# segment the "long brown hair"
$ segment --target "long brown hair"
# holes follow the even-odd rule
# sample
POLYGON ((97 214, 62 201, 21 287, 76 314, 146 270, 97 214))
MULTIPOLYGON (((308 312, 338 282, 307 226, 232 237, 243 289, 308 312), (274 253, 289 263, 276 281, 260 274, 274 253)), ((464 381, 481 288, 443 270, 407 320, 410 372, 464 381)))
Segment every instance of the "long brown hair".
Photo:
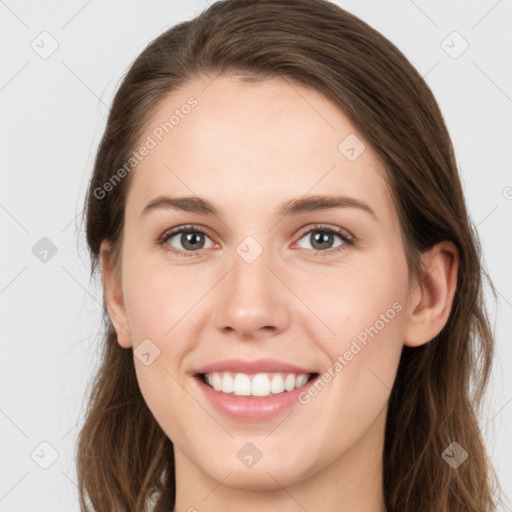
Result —
MULTIPOLYGON (((468 215, 450 138, 438 105, 422 77, 393 44, 361 20, 326 0, 226 0, 217 2, 194 19, 172 27, 149 44, 131 66, 116 93, 96 158, 86 200, 86 234, 91 257, 91 276, 98 268, 99 248, 104 238, 112 241, 111 257, 117 270, 122 239, 125 198, 133 172, 117 182, 106 195, 98 192, 128 161, 154 108, 172 91, 198 78, 212 78, 230 72, 247 80, 284 79, 316 89, 342 109, 384 163, 383 175, 387 179, 399 216, 410 273, 420 277, 419 254, 442 240, 452 240, 459 252, 457 290, 449 320, 436 339, 418 348, 404 347, 389 403, 383 457, 383 481, 385 502, 388 512, 486 512, 494 508, 494 484, 498 486, 478 424, 478 413, 489 376, 494 348, 494 337, 483 298, 484 277, 495 292, 482 263, 478 235, 468 215), (454 470, 440 455, 454 441, 469 450, 469 459, 454 470)), ((105 340, 101 365, 91 385, 87 415, 77 443, 77 469, 82 511, 171 511, 175 501, 175 480, 172 444, 150 413, 137 384, 132 351, 120 347, 104 303, 105 340)))

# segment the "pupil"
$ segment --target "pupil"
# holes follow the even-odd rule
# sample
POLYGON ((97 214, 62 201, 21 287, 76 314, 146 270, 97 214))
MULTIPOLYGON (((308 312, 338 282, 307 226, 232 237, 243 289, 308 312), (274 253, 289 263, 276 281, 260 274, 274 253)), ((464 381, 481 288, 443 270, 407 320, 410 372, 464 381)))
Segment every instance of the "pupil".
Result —
POLYGON ((202 235, 197 233, 191 232, 186 233, 182 234, 182 243, 184 247, 187 247, 193 249, 197 249, 198 247, 196 242, 197 242, 199 238, 200 240, 202 235))
POLYGON ((314 243, 319 243, 321 248, 328 248, 329 243, 332 243, 332 239, 333 235, 332 233, 318 232, 315 233, 317 234, 312 234, 312 238, 315 242, 311 244, 314 248, 314 243), (326 246, 327 243, 327 247, 326 246))

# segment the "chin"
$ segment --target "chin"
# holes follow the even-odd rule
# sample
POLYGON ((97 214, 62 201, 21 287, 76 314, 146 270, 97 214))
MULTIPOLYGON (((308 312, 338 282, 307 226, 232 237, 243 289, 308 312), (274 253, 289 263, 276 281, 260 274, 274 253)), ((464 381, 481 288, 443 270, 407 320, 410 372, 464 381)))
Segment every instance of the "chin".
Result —
POLYGON ((236 454, 231 457, 219 455, 214 457, 209 461, 212 465, 208 467, 204 465, 206 461, 203 459, 198 467, 202 472, 206 473, 209 477, 227 487, 245 491, 260 491, 279 490, 283 487, 297 484, 315 472, 313 468, 308 469, 303 466, 305 462, 303 456, 298 460, 275 453, 267 455, 262 454, 261 458, 252 465, 245 466, 238 458, 236 454))

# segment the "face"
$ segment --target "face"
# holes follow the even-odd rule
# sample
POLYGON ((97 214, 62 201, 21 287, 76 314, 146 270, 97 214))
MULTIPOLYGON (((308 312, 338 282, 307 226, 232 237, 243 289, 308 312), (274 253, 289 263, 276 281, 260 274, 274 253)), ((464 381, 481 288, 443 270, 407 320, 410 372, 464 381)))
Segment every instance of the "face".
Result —
POLYGON ((341 110, 317 91, 278 80, 249 83, 225 76, 190 84, 168 96, 152 114, 141 140, 149 149, 134 170, 126 202, 119 309, 109 308, 126 328, 119 331, 119 344, 134 349, 134 362, 141 391, 153 415, 175 445, 177 469, 241 489, 276 488, 296 484, 332 468, 357 467, 357 461, 380 460, 387 404, 403 345, 409 282, 397 213, 376 155, 341 110), (161 128, 178 108, 172 127, 161 128))

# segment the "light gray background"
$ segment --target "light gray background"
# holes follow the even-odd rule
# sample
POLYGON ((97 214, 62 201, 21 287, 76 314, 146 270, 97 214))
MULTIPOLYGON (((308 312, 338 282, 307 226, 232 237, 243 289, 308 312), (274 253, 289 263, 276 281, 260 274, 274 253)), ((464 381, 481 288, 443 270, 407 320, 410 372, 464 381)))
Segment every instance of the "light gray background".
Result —
MULTIPOLYGON (((89 282, 89 263, 79 220, 94 157, 114 91, 133 60, 151 40, 173 24, 191 18, 208 6, 205 0, 107 2, 93 1, 48 2, 0 0, 0 34, 2 65, 0 70, 1 140, 0 218, 2 241, 0 276, 1 345, 0 362, 0 512, 78 510, 74 455, 75 441, 82 421, 87 380, 93 375, 99 352, 102 293, 100 283, 89 282), (44 264, 31 251, 42 237, 48 237, 59 251, 44 264), (44 60, 30 45, 51 48, 50 38, 41 43, 43 30, 59 43, 56 51, 44 60), (59 456, 46 470, 39 466, 52 462, 52 448, 59 456)), ((507 366, 512 362, 512 277, 509 269, 512 253, 510 222, 512 215, 512 74, 511 70, 512 30, 512 0, 453 1, 399 0, 389 2, 346 0, 335 2, 369 23, 396 44, 426 78, 442 109, 454 144, 469 207, 481 237, 487 265, 500 296, 496 307, 489 301, 498 341, 494 371, 481 423, 486 442, 506 494, 512 494, 512 438, 512 373, 507 366), (470 44, 467 50, 455 59, 465 43, 451 32, 456 31, 470 44)), ((512 510, 509 498, 500 510, 512 510)))

